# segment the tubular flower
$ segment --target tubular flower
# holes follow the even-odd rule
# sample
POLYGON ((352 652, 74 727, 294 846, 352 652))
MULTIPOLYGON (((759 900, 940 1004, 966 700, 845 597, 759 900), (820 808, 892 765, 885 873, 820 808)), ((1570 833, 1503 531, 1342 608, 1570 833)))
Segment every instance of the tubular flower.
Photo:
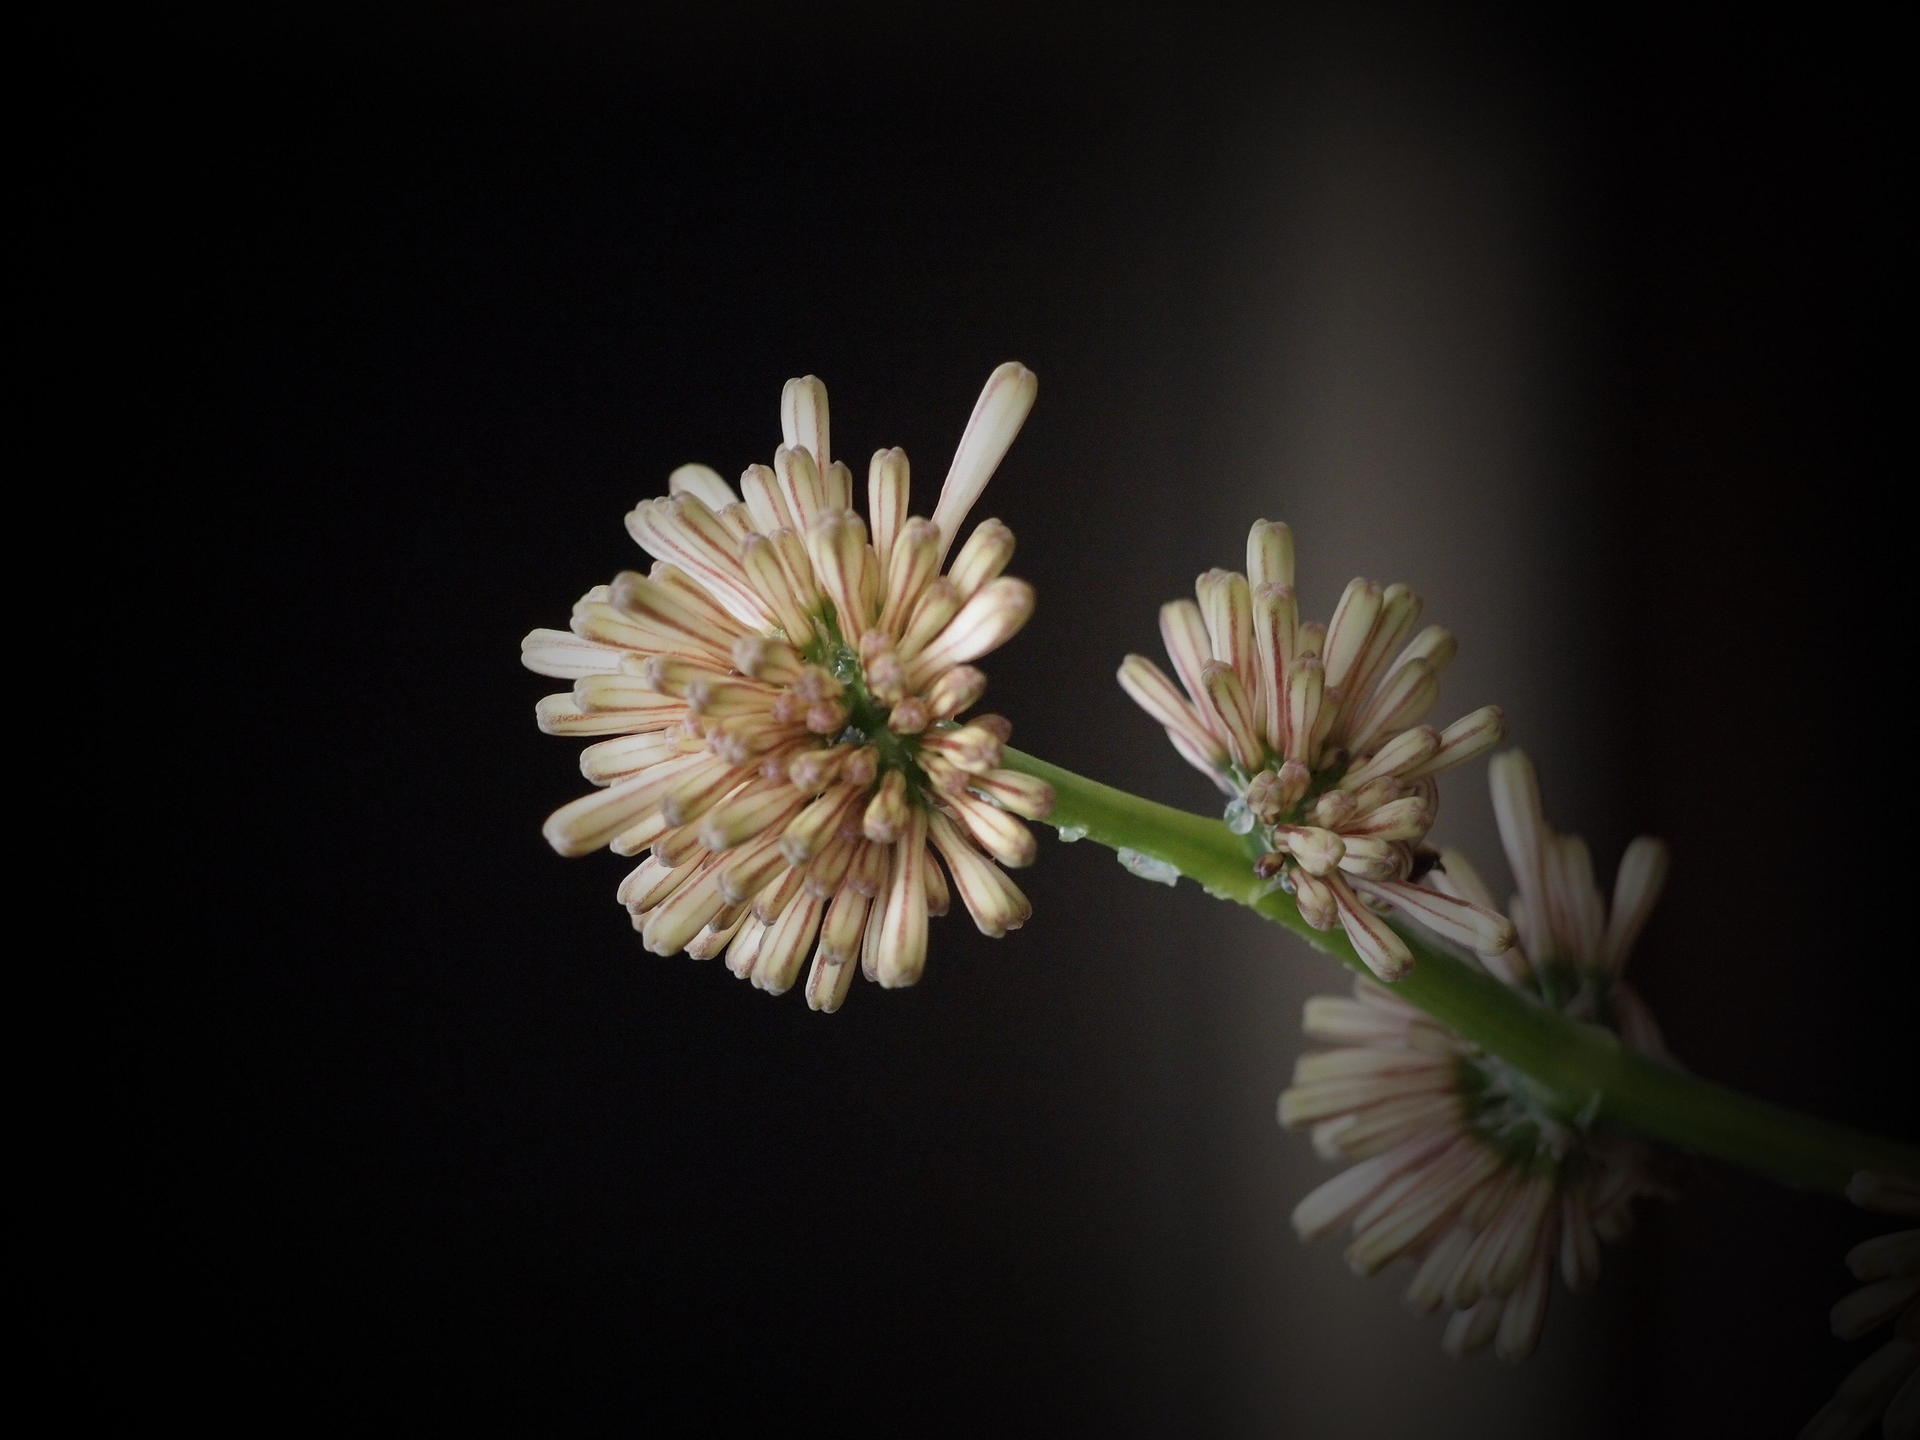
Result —
MULTIPOLYGON (((1863 1285, 1832 1307, 1830 1328, 1839 1339, 1854 1340, 1891 1321, 1892 1335, 1845 1379, 1835 1396, 1801 1431, 1801 1440, 1850 1440, 1867 1432, 1878 1417, 1885 1440, 1911 1440, 1920 1434, 1920 1228, 1887 1233, 1856 1245, 1845 1258, 1848 1268, 1863 1285)), ((1846 1194, 1856 1205, 1881 1213, 1920 1221, 1920 1180, 1862 1171, 1851 1178, 1846 1194)))
MULTIPOLYGON (((1556 1262, 1569 1289, 1582 1289, 1598 1277, 1600 1241, 1625 1239, 1635 1197, 1670 1194, 1642 1141, 1552 1107, 1521 1074, 1369 980, 1360 979, 1352 997, 1314 997, 1305 1006, 1307 1036, 1334 1048, 1302 1057, 1278 1107, 1282 1126, 1310 1126, 1315 1148, 1326 1158, 1358 1162, 1302 1199, 1292 1218, 1304 1240, 1348 1223, 1354 1236, 1346 1255, 1356 1272, 1369 1275, 1404 1257, 1417 1265, 1406 1299, 1418 1311, 1450 1310, 1442 1345, 1455 1356, 1492 1342, 1499 1357, 1515 1361, 1531 1353, 1541 1332, 1556 1262)), ((1484 963, 1497 977, 1541 1003, 1613 1028, 1631 1049, 1666 1058, 1649 1011, 1619 977, 1628 950, 1646 920, 1665 875, 1665 848, 1651 839, 1637 839, 1624 856, 1610 911, 1599 894, 1584 844, 1545 827, 1530 764, 1517 751, 1495 759, 1492 776, 1501 833, 1522 891, 1513 908, 1525 944, 1484 963)), ((1492 900, 1462 857, 1449 853, 1435 877, 1456 895, 1487 907, 1492 900)))
POLYGON ((877 451, 869 464, 867 520, 854 513, 849 467, 831 458, 826 388, 813 376, 787 382, 781 401, 783 440, 771 465, 748 466, 736 489, 704 465, 675 470, 666 496, 641 502, 626 518, 631 536, 658 561, 646 575, 629 570, 576 603, 569 631, 534 630, 522 645, 526 666, 574 685, 538 704, 539 727, 551 734, 597 737, 581 756, 582 773, 600 789, 555 811, 543 833, 562 855, 602 848, 643 859, 618 889, 649 951, 727 957, 730 970, 773 994, 790 989, 811 949, 806 995, 813 1009, 837 1010, 856 967, 887 988, 913 984, 924 970, 928 916, 944 914, 955 890, 982 932, 997 937, 1025 922, 1031 905, 1001 869, 1031 863, 1036 841, 1017 817, 1042 818, 1053 805, 1050 787, 1000 766, 1009 723, 994 714, 963 719, 987 683, 972 663, 1014 636, 1033 611, 1033 588, 1004 574, 1015 540, 1001 521, 983 520, 947 561, 963 522, 1030 411, 1037 381, 1023 366, 1006 363, 986 381, 930 518, 909 516, 909 462, 899 448, 877 451))
POLYGON ((1293 539, 1287 525, 1262 520, 1249 533, 1246 574, 1216 569, 1198 577, 1195 600, 1176 600, 1161 608, 1161 633, 1179 684, 1143 655, 1126 656, 1118 678, 1130 696, 1164 727, 1178 752, 1229 795, 1228 823, 1257 835, 1264 849, 1257 866, 1297 899, 1303 918, 1320 930, 1342 925, 1364 963, 1385 981, 1399 978, 1411 966, 1411 954, 1380 913, 1395 908, 1480 953, 1497 953, 1514 943, 1514 929, 1501 915, 1418 883, 1422 843, 1436 816, 1435 775, 1492 748, 1504 734, 1499 708, 1486 706, 1440 730, 1421 723, 1437 696, 1438 677, 1458 648, 1450 633, 1435 625, 1415 632, 1421 601, 1405 586, 1351 580, 1328 625, 1302 620, 1295 594, 1293 539))

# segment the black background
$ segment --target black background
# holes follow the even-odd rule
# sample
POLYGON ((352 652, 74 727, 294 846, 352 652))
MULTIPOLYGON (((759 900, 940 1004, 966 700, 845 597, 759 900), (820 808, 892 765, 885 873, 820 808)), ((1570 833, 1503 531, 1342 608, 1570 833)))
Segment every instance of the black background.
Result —
MULTIPOLYGON (((111 698, 98 766, 131 781, 106 829, 160 893, 102 911, 84 1028, 107 1043, 105 1108, 78 1144, 88 1198, 108 1197, 59 1288, 81 1313, 56 1331, 82 1414, 251 1428, 441 1426, 561 1434, 818 1422, 849 1434, 1789 1434, 1860 1354, 1824 1338, 1843 1245, 1871 1228, 1835 1205, 1710 1168, 1577 1305, 1562 1300, 1529 1367, 1439 1363, 1436 1331, 1285 1228, 1317 1165, 1270 1117, 1294 1054, 1297 996, 1336 977, 1193 891, 1143 887, 1090 847, 1043 846, 1029 927, 995 944, 949 917, 917 991, 857 990, 832 1019, 754 993, 714 966, 644 955, 612 902, 617 862, 555 860, 537 823, 579 788, 567 744, 536 735, 514 642, 632 559, 618 517, 684 459, 732 470, 771 451, 783 378, 823 375, 843 455, 903 443, 928 486, 991 366, 1018 357, 1041 375, 1040 407, 982 508, 1013 525, 1042 609, 993 664, 991 699, 1029 750, 1175 803, 1212 803, 1110 681, 1121 653, 1154 649, 1153 611, 1289 499, 1240 428, 1327 381, 1311 298, 1290 300, 1291 190, 1388 110, 1376 185, 1500 195, 1530 221, 1526 375, 1485 422, 1529 435, 1531 553, 1483 560, 1484 513, 1413 534, 1391 505, 1365 517, 1366 552, 1301 553, 1321 589, 1422 547, 1516 569, 1504 606, 1565 616, 1552 684, 1492 696, 1449 684, 1450 714, 1497 697, 1546 769, 1553 813, 1610 859, 1637 828, 1667 835, 1681 859, 1640 968, 1677 1051, 1702 1072, 1856 1123, 1912 1136, 1910 948, 1884 916, 1907 909, 1909 553, 1899 356, 1911 326, 1884 35, 1705 18, 1516 25, 1364 7, 1197 13, 873 6, 645 12, 611 7, 265 11, 81 38, 30 176, 32 237, 49 241, 47 383, 88 397, 61 448, 87 530, 132 568, 86 667, 156 658, 160 701, 111 698), (129 443, 129 471, 96 491, 89 454, 129 443), (1396 133, 1432 140, 1459 174, 1392 153, 1396 133)), ((1400 267, 1362 276, 1369 384, 1466 362, 1396 340, 1403 314, 1461 258, 1380 222, 1400 267)), ((1428 485, 1418 449, 1391 484, 1428 485)))

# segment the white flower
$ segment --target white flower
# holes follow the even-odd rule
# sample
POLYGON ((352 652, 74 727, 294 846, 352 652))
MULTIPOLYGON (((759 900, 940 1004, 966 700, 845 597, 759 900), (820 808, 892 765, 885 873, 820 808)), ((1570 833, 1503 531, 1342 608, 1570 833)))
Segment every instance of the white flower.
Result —
POLYGON ((885 987, 912 985, 924 970, 928 916, 944 913, 955 889, 982 932, 998 937, 1024 923, 1031 906, 1000 867, 1030 864, 1036 843, 1017 817, 1042 818, 1053 804, 1050 787, 999 764, 1010 726, 999 716, 960 717, 981 698, 986 677, 971 664, 1015 635, 1033 611, 1032 587, 1005 574, 1014 536, 997 520, 982 521, 947 563, 960 527, 1032 408, 1034 375, 1012 362, 994 371, 977 402, 930 520, 909 516, 909 463, 900 449, 876 451, 869 466, 867 520, 852 510, 852 474, 830 455, 827 391, 813 376, 787 382, 781 401, 784 445, 731 486, 706 466, 681 466, 664 497, 642 502, 627 518, 628 531, 660 563, 590 591, 575 605, 570 631, 535 630, 522 645, 526 666, 575 685, 540 702, 537 720, 548 733, 601 737, 581 755, 582 771, 600 789, 557 810, 544 832, 559 853, 649 853, 618 889, 650 951, 706 958, 725 950, 731 970, 774 994, 790 988, 811 949, 807 996, 814 1009, 835 1010, 846 994, 854 963, 885 987))
POLYGON ((1412 965, 1411 953, 1378 912, 1395 908, 1482 954, 1511 946, 1514 932, 1503 916, 1418 883, 1421 843, 1434 821, 1438 796, 1432 777, 1498 744, 1505 724, 1498 707, 1484 707, 1440 730, 1421 723, 1437 696, 1438 678, 1457 650, 1450 632, 1433 625, 1415 633, 1421 602, 1406 586, 1352 580, 1327 625, 1301 620, 1294 588, 1293 539, 1287 525, 1262 520, 1251 527, 1246 574, 1213 569, 1196 581, 1197 601, 1172 601, 1161 610, 1161 633, 1179 685, 1144 655, 1128 655, 1118 672, 1121 685, 1165 730, 1178 752, 1234 799, 1230 808, 1257 825, 1267 851, 1258 867, 1297 898, 1303 918, 1320 930, 1342 925, 1364 963, 1384 980, 1397 979, 1412 965))
MULTIPOLYGON (((1620 1241, 1630 1229, 1634 1198, 1668 1193, 1643 1142, 1550 1107, 1521 1074, 1371 981, 1358 980, 1354 998, 1314 997, 1304 1011, 1305 1033, 1334 1048, 1302 1057, 1279 1107, 1283 1126, 1308 1126, 1321 1155, 1358 1162, 1299 1202, 1293 1224, 1307 1240, 1347 1223, 1354 1234, 1346 1255, 1357 1272, 1370 1275, 1403 1257, 1417 1264, 1406 1298, 1419 1311, 1450 1310, 1443 1345, 1457 1355, 1491 1342, 1502 1359, 1517 1360, 1532 1352, 1542 1329, 1556 1263, 1570 1289, 1582 1289, 1598 1276, 1600 1240, 1620 1241)), ((1644 923, 1665 872, 1664 847, 1643 838, 1628 849, 1609 916, 1580 841, 1554 835, 1541 818, 1531 765, 1517 751, 1495 759, 1492 776, 1501 833, 1522 891, 1512 907, 1527 945, 1485 960, 1492 973, 1538 1002, 1616 1029, 1630 1047, 1665 1058, 1650 1013, 1619 977, 1628 948, 1644 923)), ((1448 853, 1433 878, 1453 895, 1490 910, 1494 903, 1462 857, 1448 853)))
MULTIPOLYGON (((1865 1284, 1832 1307, 1831 1329, 1838 1338, 1852 1341, 1891 1321, 1892 1335, 1850 1373, 1836 1394, 1801 1432, 1801 1440, 1849 1440, 1868 1431, 1878 1417, 1885 1440, 1913 1440, 1920 1435, 1920 1228, 1884 1234, 1855 1246, 1845 1258, 1850 1271, 1865 1284)), ((1920 1181, 1863 1171, 1852 1178, 1846 1194, 1855 1203, 1872 1211, 1920 1220, 1920 1181)))

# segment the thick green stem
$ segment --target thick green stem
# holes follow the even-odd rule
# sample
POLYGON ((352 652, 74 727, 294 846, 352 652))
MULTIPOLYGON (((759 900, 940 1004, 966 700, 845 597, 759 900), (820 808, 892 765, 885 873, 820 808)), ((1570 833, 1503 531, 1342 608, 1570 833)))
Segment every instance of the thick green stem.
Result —
MULTIPOLYGON (((1816 1119, 1647 1059, 1623 1046, 1611 1031, 1562 1015, 1405 929, 1400 931, 1417 959, 1413 972, 1393 986, 1394 993, 1528 1076, 1563 1114, 1599 1117, 1693 1153, 1743 1166, 1790 1185, 1840 1194, 1858 1169, 1920 1176, 1920 1150, 1816 1119)), ((1051 783, 1058 797, 1049 824, 1169 864, 1214 895, 1247 905, 1363 975, 1368 973, 1342 930, 1318 931, 1305 924, 1291 896, 1254 875, 1247 844, 1222 822, 1142 799, 1009 748, 1006 765, 1051 783)))

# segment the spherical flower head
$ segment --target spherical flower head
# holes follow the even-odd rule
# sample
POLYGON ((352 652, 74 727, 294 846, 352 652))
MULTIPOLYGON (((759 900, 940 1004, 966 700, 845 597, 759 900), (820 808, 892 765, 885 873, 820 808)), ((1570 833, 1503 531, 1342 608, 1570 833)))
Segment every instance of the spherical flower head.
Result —
POLYGON ((1422 724, 1457 645, 1438 625, 1415 631, 1422 605, 1408 587, 1353 579, 1327 625, 1302 620, 1295 592, 1293 538, 1285 524, 1261 520, 1249 534, 1246 574, 1215 569, 1197 579, 1195 600, 1177 600, 1161 608, 1161 633, 1179 684, 1143 655, 1129 655, 1118 672, 1121 685, 1166 731, 1177 751, 1229 795, 1228 823, 1263 842, 1259 870, 1296 898, 1303 918, 1320 930, 1341 926, 1368 967, 1385 981, 1400 978, 1412 964, 1411 953, 1381 916, 1395 908, 1482 954, 1499 952, 1514 941, 1506 918, 1419 883, 1425 862, 1422 843, 1434 821, 1438 799, 1433 777, 1493 747, 1504 733, 1500 709, 1486 706, 1442 729, 1422 724))
POLYGON ((981 932, 998 937, 1024 923, 1031 906, 1001 868, 1031 864, 1036 842, 1018 817, 1041 818, 1052 808, 1050 787, 1000 765, 1010 725, 994 714, 962 718, 981 698, 986 678, 972 663, 1008 641, 1032 614, 1033 588, 1004 574, 1015 544, 1005 524, 983 520, 948 562, 962 524, 1029 413, 1038 383, 1026 368, 1009 362, 986 381, 929 520, 909 515, 909 462, 899 448, 875 452, 868 468, 868 517, 855 513, 849 467, 831 458, 827 390, 814 376, 788 381, 780 404, 784 439, 771 465, 749 465, 736 488, 702 465, 675 470, 665 497, 644 501, 626 518, 630 534, 658 563, 590 591, 575 605, 570 631, 534 630, 522 644, 525 665, 574 687, 540 701, 536 718, 547 733, 601 737, 581 754, 582 773, 600 789, 557 810, 544 832, 559 853, 647 855, 618 889, 649 951, 707 958, 725 951, 731 970, 773 994, 790 989, 811 950, 807 998, 815 1010, 838 1009, 856 967, 887 988, 913 984, 924 970, 929 916, 945 913, 955 889, 981 932))
MULTIPOLYGON (((1844 1380, 1834 1398, 1802 1429, 1801 1440, 1849 1440, 1868 1432, 1877 1417, 1885 1440, 1911 1440, 1920 1434, 1920 1228, 1887 1233, 1856 1245, 1845 1261, 1862 1286, 1832 1307, 1831 1329, 1838 1338, 1853 1341, 1891 1322, 1892 1334, 1844 1380)), ((1853 1177, 1846 1192, 1855 1205, 1880 1213, 1920 1221, 1920 1180, 1862 1171, 1853 1177)))
MULTIPOLYGON (((1406 1299, 1417 1310, 1450 1312, 1442 1344, 1456 1356, 1491 1343, 1499 1357, 1515 1361, 1531 1353, 1542 1330, 1556 1263, 1568 1288, 1582 1289, 1598 1277, 1600 1241, 1626 1238, 1636 1197, 1672 1193, 1650 1149, 1637 1138, 1551 1106, 1526 1077, 1378 985, 1362 979, 1349 997, 1314 997, 1305 1006, 1305 1033, 1332 1048, 1302 1057, 1278 1110, 1283 1126, 1308 1127, 1322 1156, 1357 1162, 1299 1202, 1292 1219, 1304 1239, 1350 1224, 1349 1262, 1369 1276, 1403 1257, 1417 1265, 1406 1299)), ((1614 1028, 1630 1048, 1665 1057, 1653 1020, 1618 975, 1664 876, 1664 851, 1655 841, 1638 840, 1624 861, 1610 916, 1580 842, 1554 835, 1541 820, 1530 765, 1515 753, 1495 762, 1494 792, 1532 803, 1497 805, 1503 840, 1520 879, 1531 952, 1512 949, 1484 963, 1494 975, 1544 1004, 1614 1028)), ((1434 874, 1453 893, 1490 908, 1492 901, 1462 856, 1447 854, 1434 874)))

